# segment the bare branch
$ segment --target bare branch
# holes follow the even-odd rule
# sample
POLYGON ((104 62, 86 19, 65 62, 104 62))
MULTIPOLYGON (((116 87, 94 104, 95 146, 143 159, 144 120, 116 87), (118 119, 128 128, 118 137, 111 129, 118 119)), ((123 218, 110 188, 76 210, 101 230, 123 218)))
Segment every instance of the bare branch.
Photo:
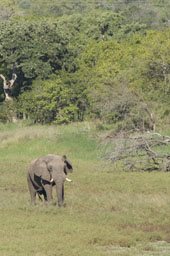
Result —
POLYGON ((12 100, 12 98, 10 96, 10 91, 13 87, 15 80, 16 82, 17 77, 16 73, 17 63, 15 63, 13 69, 12 73, 12 77, 11 80, 8 81, 5 77, 4 75, 0 74, 0 76, 3 80, 3 87, 5 96, 5 100, 12 100))
POLYGON ((4 82, 3 83, 3 87, 4 89, 8 89, 7 81, 5 77, 1 74, 0 75, 1 79, 2 78, 4 82))
POLYGON ((16 73, 17 63, 15 63, 13 69, 12 74, 12 78, 13 79, 9 80, 9 89, 11 89, 13 87, 14 83, 17 78, 17 77, 16 73))
POLYGON ((136 134, 134 137, 134 134, 128 134, 120 136, 120 134, 118 137, 114 136, 114 140, 111 136, 107 136, 107 144, 106 142, 103 158, 110 162, 111 162, 113 166, 116 162, 120 163, 124 170, 157 170, 170 171, 170 154, 166 154, 166 146, 170 144, 170 137, 168 136, 162 135, 158 133, 152 133, 148 132, 144 134, 136 134), (110 142, 108 142, 108 137, 112 138, 110 142))
POLYGON ((13 79, 9 80, 9 85, 8 86, 10 90, 13 86, 16 79, 17 79, 17 75, 15 73, 14 75, 13 73, 12 78, 13 79))
POLYGON ((150 112, 148 107, 146 106, 144 106, 144 109, 147 113, 149 117, 152 124, 152 129, 154 133, 155 131, 155 127, 156 129, 155 125, 155 121, 154 121, 152 113, 150 112))

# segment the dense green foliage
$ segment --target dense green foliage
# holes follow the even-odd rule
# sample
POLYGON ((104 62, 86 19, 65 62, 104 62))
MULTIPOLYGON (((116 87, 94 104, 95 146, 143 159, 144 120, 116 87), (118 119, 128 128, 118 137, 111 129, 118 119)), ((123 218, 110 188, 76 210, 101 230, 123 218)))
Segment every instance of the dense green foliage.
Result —
MULTIPOLYGON (((170 32, 168 14, 170 7, 168 1, 134 1, 118 1, 112 0, 104 1, 59 1, 55 0, 48 2, 40 0, 35 1, 29 0, 17 0, 13 1, 3 0, 2 5, 2 11, 0 15, 0 71, 6 78, 10 79, 11 74, 14 63, 17 63, 17 79, 11 93, 15 101, 15 106, 18 117, 27 116, 36 122, 47 123, 68 123, 74 121, 81 121, 89 118, 100 119, 105 122, 114 123, 120 128, 148 128, 152 126, 150 118, 151 113, 157 125, 163 122, 168 123, 170 89, 169 91, 170 62, 169 53, 170 43, 169 38, 170 32)), ((1 80, 0 97, 2 109, 0 119, 4 121, 9 118, 6 114, 2 84, 1 80)))

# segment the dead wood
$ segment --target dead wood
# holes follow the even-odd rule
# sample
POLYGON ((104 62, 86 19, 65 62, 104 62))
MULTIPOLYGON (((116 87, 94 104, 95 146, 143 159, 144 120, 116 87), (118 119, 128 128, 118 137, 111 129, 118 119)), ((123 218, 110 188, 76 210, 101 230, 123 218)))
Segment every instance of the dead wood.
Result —
POLYGON ((153 170, 168 171, 170 170, 170 153, 168 153, 168 147, 170 144, 170 136, 164 135, 157 133, 145 132, 147 133, 139 133, 133 134, 135 133, 130 134, 126 133, 120 134, 111 138, 113 136, 109 136, 111 140, 106 142, 104 147, 104 153, 102 152, 102 157, 113 165, 118 162, 121 163, 122 168, 127 171, 132 170, 140 170, 149 171, 153 170))
POLYGON ((12 75, 11 79, 9 80, 5 79, 7 78, 2 74, 0 74, 0 76, 3 80, 3 88, 5 96, 5 100, 12 100, 12 97, 10 96, 11 92, 12 87, 13 88, 15 80, 16 82, 17 77, 16 73, 17 63, 15 63, 13 68, 12 75))

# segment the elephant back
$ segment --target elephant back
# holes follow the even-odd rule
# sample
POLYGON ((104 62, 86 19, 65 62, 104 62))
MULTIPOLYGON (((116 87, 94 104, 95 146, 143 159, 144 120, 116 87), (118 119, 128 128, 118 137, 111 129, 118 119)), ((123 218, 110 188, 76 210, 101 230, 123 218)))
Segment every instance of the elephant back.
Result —
POLYGON ((49 183, 51 179, 50 174, 47 168, 47 165, 45 157, 42 157, 38 158, 33 161, 32 160, 31 166, 31 170, 34 174, 35 175, 38 177, 43 178, 41 179, 48 181, 49 183))

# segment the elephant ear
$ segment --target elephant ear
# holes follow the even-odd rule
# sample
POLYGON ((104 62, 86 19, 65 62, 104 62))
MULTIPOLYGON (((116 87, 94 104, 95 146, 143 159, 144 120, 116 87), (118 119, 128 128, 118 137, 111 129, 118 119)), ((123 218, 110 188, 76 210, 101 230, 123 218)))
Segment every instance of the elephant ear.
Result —
POLYGON ((65 170, 64 170, 67 175, 67 172, 73 172, 73 168, 71 163, 64 154, 63 158, 65 165, 65 170))
POLYGON ((51 178, 50 172, 49 171, 47 167, 47 165, 45 161, 40 162, 36 163, 35 170, 34 172, 36 176, 41 177, 42 179, 47 181, 50 182, 51 178))

